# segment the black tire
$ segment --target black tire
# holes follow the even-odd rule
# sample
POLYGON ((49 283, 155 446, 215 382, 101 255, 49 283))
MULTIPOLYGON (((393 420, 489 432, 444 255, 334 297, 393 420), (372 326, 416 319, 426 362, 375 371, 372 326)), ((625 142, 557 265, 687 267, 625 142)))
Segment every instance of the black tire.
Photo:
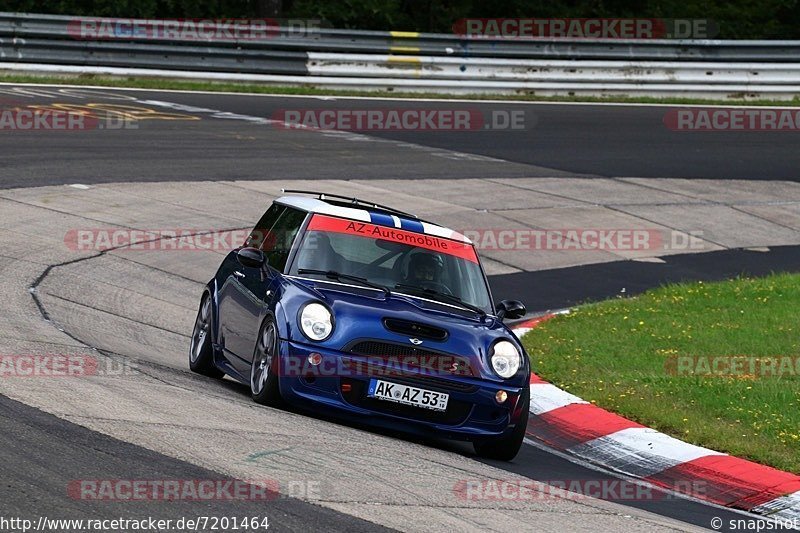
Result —
POLYGON ((283 406, 284 402, 279 389, 278 376, 275 371, 277 364, 279 336, 277 326, 272 318, 268 317, 261 326, 257 340, 252 364, 250 381, 252 398, 257 404, 279 407, 283 406))
POLYGON ((211 330, 212 318, 211 301, 210 297, 206 294, 201 301, 191 339, 189 354, 189 366, 192 371, 208 377, 218 379, 224 376, 224 373, 215 366, 214 361, 213 347, 211 343, 211 330))
POLYGON ((519 420, 511 434, 503 438, 473 442, 473 446, 477 455, 482 458, 504 461, 511 461, 518 453, 522 445, 526 432, 529 415, 530 396, 528 391, 523 401, 523 412, 519 420))

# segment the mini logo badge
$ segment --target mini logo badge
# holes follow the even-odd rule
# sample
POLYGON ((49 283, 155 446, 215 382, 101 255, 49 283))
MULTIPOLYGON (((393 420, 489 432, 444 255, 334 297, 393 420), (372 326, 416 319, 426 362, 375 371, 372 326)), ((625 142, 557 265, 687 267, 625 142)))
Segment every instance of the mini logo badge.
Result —
POLYGON ((409 338, 410 342, 415 345, 419 345, 422 344, 423 341, 419 339, 415 338, 409 338))

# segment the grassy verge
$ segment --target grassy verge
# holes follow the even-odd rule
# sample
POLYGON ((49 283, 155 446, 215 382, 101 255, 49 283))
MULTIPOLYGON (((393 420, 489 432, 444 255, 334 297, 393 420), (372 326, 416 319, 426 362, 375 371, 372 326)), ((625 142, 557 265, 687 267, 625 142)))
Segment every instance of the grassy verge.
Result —
POLYGON ((577 307, 570 315, 560 316, 535 328, 523 339, 537 374, 592 403, 681 439, 800 474, 800 274, 780 274, 758 279, 742 279, 710 284, 701 282, 666 286, 629 299, 619 299, 577 307))
POLYGON ((400 99, 489 100, 543 102, 631 103, 643 103, 677 105, 710 105, 775 106, 800 106, 800 96, 790 101, 768 100, 719 100, 680 98, 660 98, 615 96, 599 97, 577 96, 544 96, 526 93, 522 94, 503 94, 445 95, 434 93, 418 93, 387 91, 368 91, 324 89, 311 86, 280 87, 261 84, 221 82, 211 82, 131 77, 126 78, 91 75, 60 76, 34 75, 0 74, 0 83, 29 83, 101 86, 115 88, 138 88, 160 90, 176 90, 245 93, 280 95, 388 97, 400 99))

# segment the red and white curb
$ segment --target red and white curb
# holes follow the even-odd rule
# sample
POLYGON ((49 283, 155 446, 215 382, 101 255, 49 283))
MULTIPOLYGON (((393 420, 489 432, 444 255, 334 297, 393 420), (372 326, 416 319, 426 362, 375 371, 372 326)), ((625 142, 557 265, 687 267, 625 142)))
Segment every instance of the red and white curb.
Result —
MULTIPOLYGON (((718 505, 751 512, 787 521, 800 520, 800 476, 684 442, 626 419, 587 402, 532 374, 530 383, 531 401, 527 434, 549 447, 592 464, 718 505)), ((557 314, 548 314, 515 326, 513 330, 519 338, 542 322, 553 318, 557 314)))

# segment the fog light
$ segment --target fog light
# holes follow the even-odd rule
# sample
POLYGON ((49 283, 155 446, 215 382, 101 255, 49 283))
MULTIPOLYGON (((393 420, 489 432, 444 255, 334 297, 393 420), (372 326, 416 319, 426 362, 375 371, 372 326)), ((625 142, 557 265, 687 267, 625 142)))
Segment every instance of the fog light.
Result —
POLYGON ((496 393, 496 399, 497 403, 501 404, 505 402, 508 398, 508 394, 504 391, 501 390, 496 393))
POLYGON ((322 355, 319 353, 314 352, 310 353, 307 359, 309 364, 313 366, 317 366, 321 364, 322 360, 322 355))

